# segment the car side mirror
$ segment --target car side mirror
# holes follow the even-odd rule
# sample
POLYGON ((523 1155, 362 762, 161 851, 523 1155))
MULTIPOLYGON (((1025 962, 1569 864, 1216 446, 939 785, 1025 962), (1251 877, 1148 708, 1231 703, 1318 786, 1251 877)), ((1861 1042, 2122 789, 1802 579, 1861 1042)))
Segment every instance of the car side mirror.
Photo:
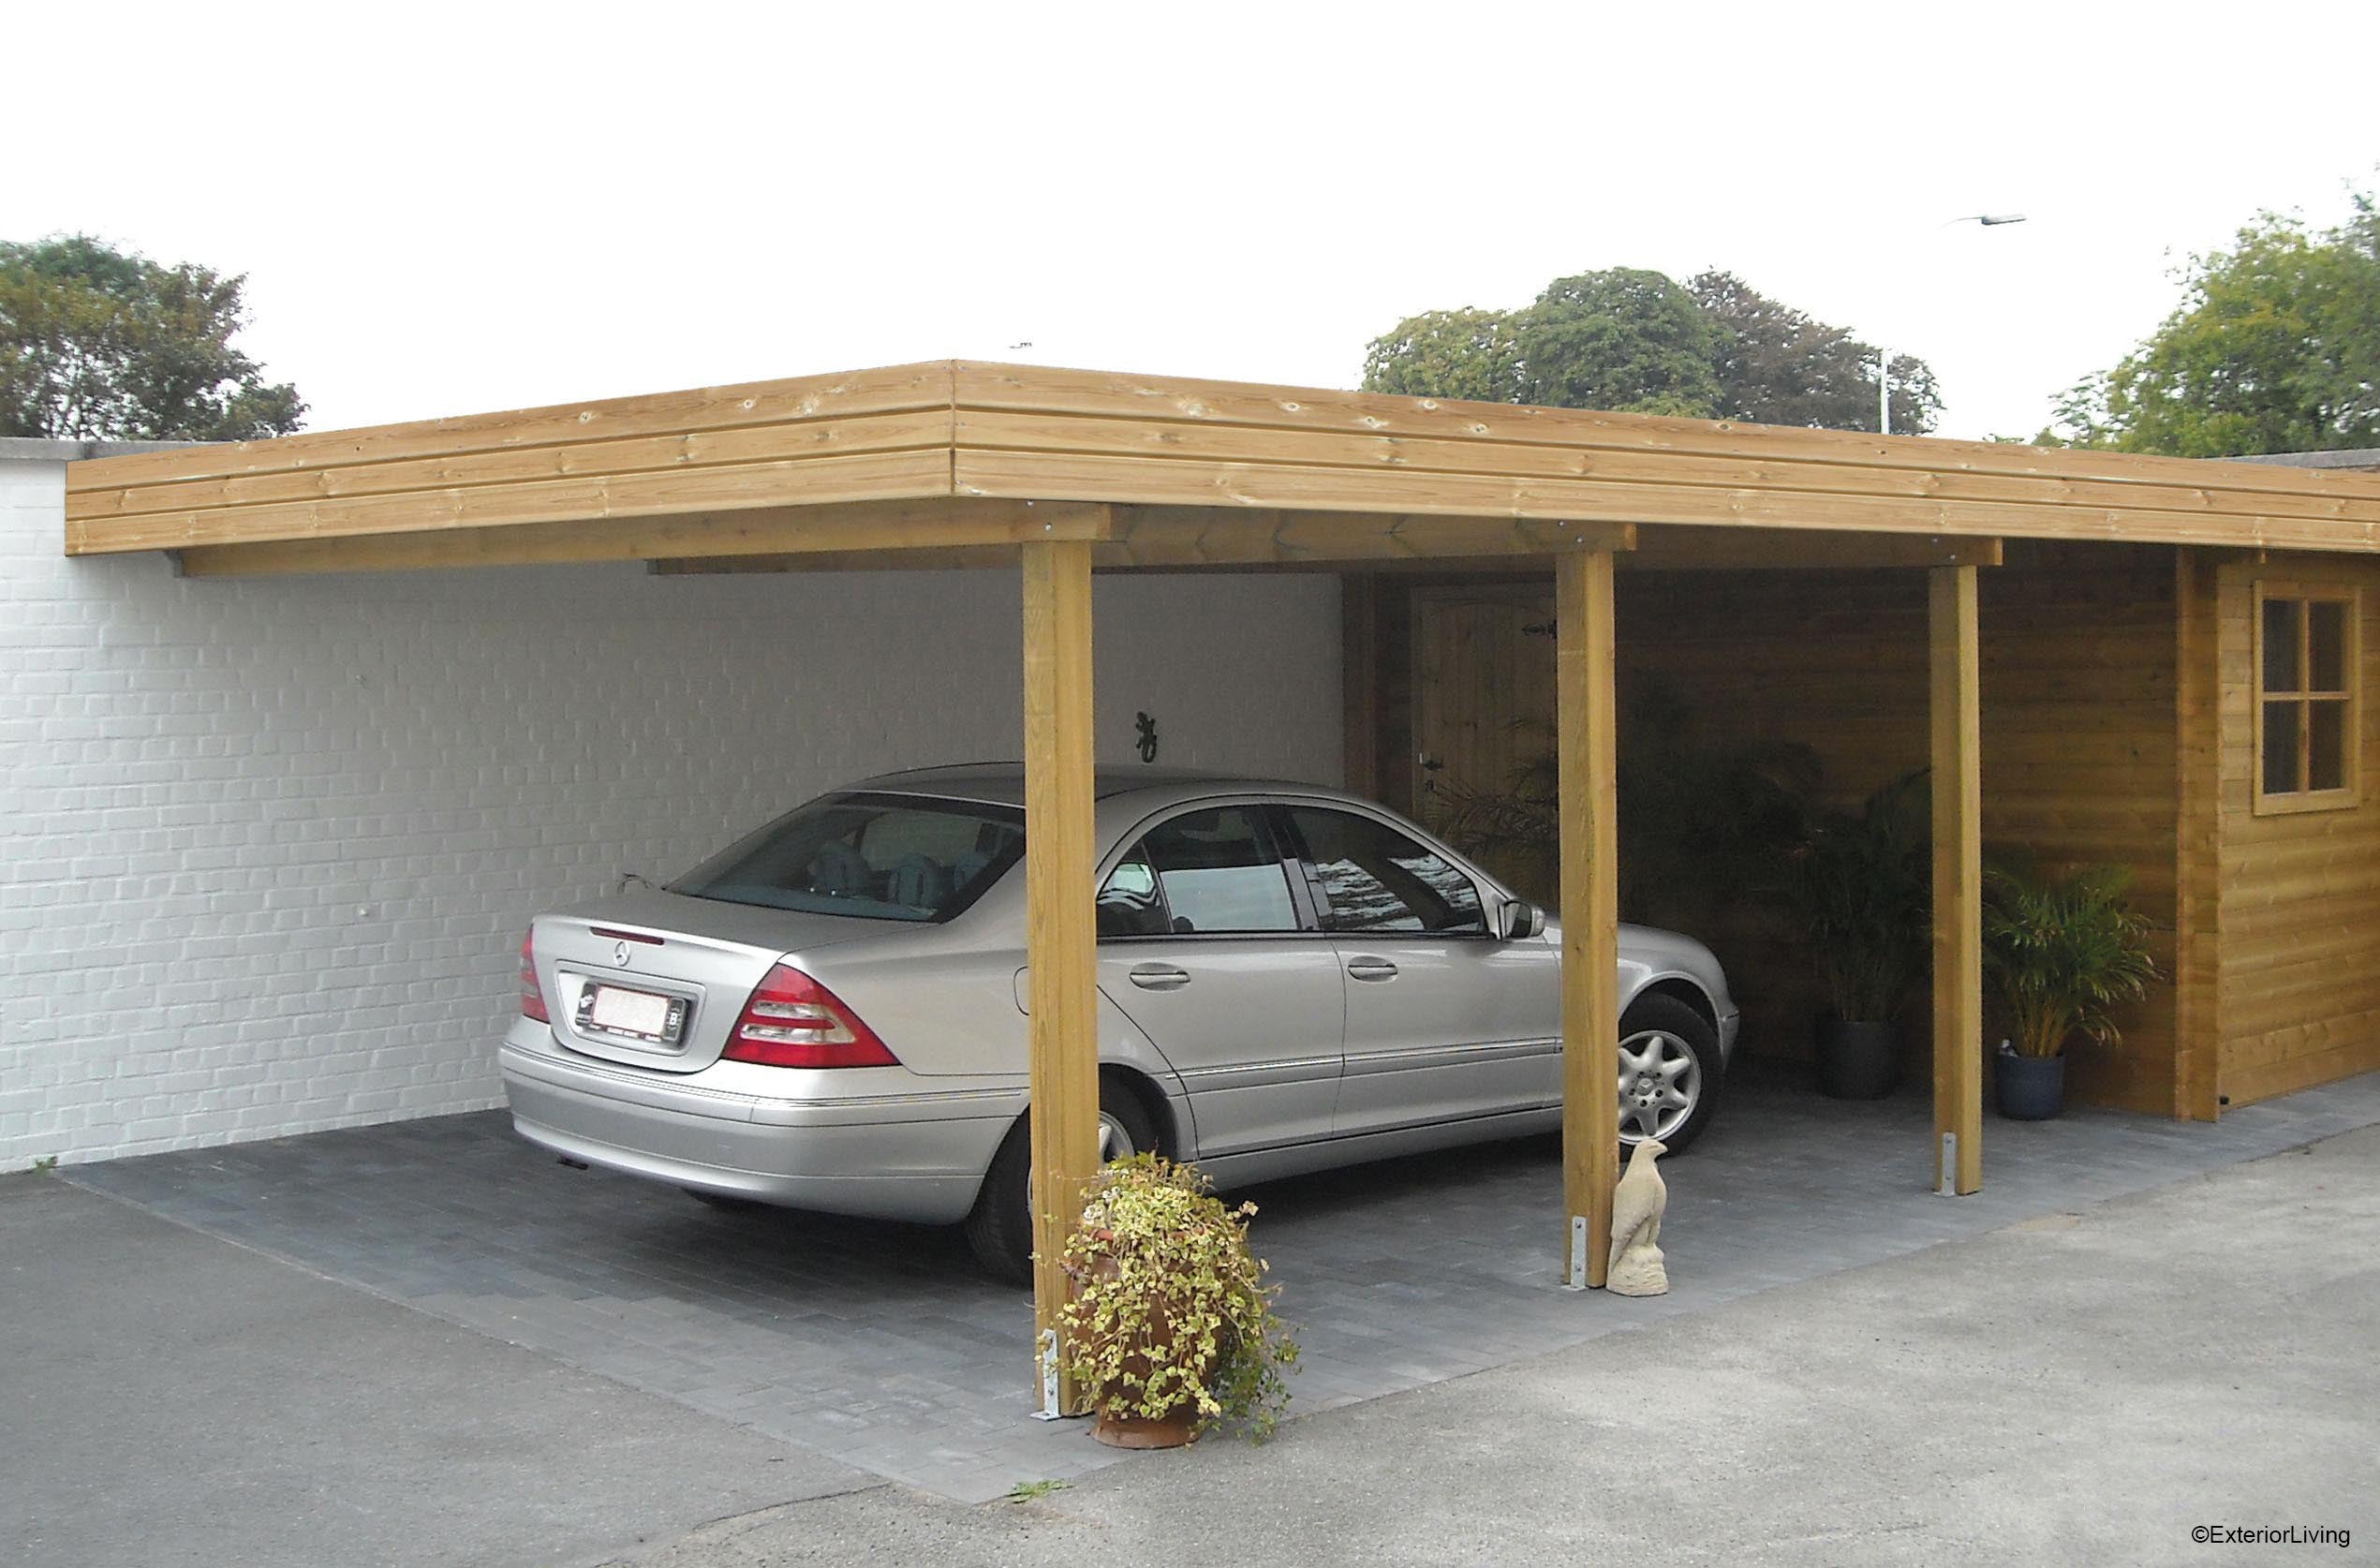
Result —
POLYGON ((1514 940, 1532 939, 1542 934, 1545 928, 1545 911, 1533 903, 1523 900, 1508 900, 1500 908, 1497 919, 1497 935, 1500 940, 1514 940))

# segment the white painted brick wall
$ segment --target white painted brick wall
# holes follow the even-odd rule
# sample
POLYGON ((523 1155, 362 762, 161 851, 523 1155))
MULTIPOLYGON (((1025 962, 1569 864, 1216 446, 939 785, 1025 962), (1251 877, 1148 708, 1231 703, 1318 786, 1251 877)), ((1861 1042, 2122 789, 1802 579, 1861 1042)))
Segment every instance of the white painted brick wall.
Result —
MULTIPOLYGON (((894 767, 1018 755, 1021 747, 1018 588, 1012 573, 658 578, 633 566, 184 582, 157 555, 69 560, 61 555, 63 463, 0 460, 0 1172, 49 1156, 72 1162, 498 1104, 494 1043, 514 1007, 517 938, 533 911, 605 891, 622 869, 673 875, 776 811, 842 781, 894 767)), ((1339 624, 1335 578, 1287 576, 1101 578, 1097 584, 1099 756, 1131 762, 1136 709, 1158 717, 1166 763, 1251 769, 1331 782, 1340 775, 1339 624)))

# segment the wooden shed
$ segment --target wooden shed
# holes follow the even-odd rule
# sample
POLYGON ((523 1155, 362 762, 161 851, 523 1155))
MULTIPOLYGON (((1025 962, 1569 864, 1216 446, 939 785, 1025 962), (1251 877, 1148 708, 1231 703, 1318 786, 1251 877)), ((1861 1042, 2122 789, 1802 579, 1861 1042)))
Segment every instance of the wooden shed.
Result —
MULTIPOLYGON (((2079 1058, 2077 1087, 2093 1100, 2182 1118, 2380 1066, 2380 760, 2362 696, 2380 662, 2380 474, 2124 455, 955 362, 80 462, 68 472, 67 554, 170 550, 190 577, 644 559, 660 571, 970 567, 1017 571, 1024 599, 1037 1208, 1047 1242, 1062 1232, 1095 1148, 1090 829, 1090 574, 1096 570, 1318 570, 1342 575, 1349 782, 1403 807, 1424 806, 1437 752, 1489 754, 1511 719, 1543 714, 1560 760, 1567 1204, 1546 1236, 1571 1284, 1600 1283, 1614 1159, 1614 1000, 1617 712, 1634 683, 1666 680, 1711 727, 1810 746, 1845 796, 1921 764, 1934 771, 1934 1146, 1911 1159, 1944 1191, 1982 1182, 1979 865, 1987 839, 2067 861, 2121 861, 2157 929, 2162 982, 2116 1050, 2079 1058)), ((1752 952, 1737 962, 1751 1051, 1789 1042, 1808 999, 1781 954, 1752 952)), ((1044 1266, 1043 1320, 1062 1285, 1044 1266)))

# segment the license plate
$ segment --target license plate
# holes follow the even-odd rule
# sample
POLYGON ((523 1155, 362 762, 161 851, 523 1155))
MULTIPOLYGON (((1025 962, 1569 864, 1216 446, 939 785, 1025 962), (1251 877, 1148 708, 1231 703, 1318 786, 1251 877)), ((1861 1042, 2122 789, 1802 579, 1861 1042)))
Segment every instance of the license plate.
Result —
POLYGON ((670 1043, 673 1036, 673 998, 607 985, 597 986, 591 1011, 592 1023, 600 1029, 659 1043, 670 1043))

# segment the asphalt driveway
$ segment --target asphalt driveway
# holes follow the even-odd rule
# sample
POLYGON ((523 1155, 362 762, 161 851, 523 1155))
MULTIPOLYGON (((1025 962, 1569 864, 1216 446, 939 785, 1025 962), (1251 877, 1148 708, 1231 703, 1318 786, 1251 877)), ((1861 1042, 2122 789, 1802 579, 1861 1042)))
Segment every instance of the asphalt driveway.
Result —
POLYGON ((600 1561, 721 1516, 879 1482, 816 1451, 780 1442, 48 1177, 0 1179, 0 1313, 7 1347, 0 1365, 0 1561, 26 1568, 215 1568, 475 1562, 518 1564, 600 1561))

